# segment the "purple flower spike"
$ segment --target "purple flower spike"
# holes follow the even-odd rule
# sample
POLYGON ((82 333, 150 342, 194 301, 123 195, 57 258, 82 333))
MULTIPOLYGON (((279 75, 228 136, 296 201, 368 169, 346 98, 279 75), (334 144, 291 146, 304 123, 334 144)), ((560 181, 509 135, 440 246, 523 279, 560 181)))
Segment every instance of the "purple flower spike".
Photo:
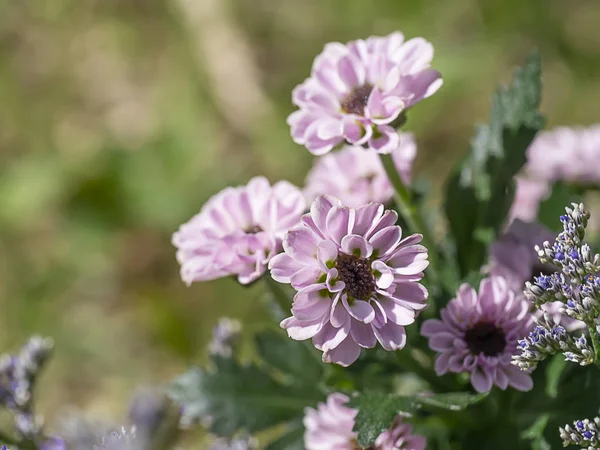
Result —
MULTIPOLYGON (((312 202, 318 196, 324 194, 333 195, 342 201, 345 206, 358 207, 370 202, 387 203, 391 200, 394 193, 393 188, 387 177, 385 170, 377 154, 358 146, 346 146, 339 151, 332 152, 317 159, 306 179, 305 195, 308 202, 312 202)), ((391 154, 396 167, 404 183, 408 185, 410 181, 412 166, 417 150, 416 144, 412 134, 402 133, 399 147, 393 150, 391 154)))
MULTIPOLYGON (((304 420, 305 432, 304 440, 306 450, 354 450, 360 448, 356 442, 356 434, 353 430, 355 418, 358 411, 345 405, 349 400, 348 396, 338 393, 329 394, 326 402, 318 404, 317 409, 306 408, 304 420)), ((376 439, 373 445, 369 448, 373 450, 424 450, 426 445, 426 439, 421 436, 412 434, 413 430, 412 425, 403 422, 402 417, 397 416, 389 429, 382 432, 376 439)))
MULTIPOLYGON (((491 276, 500 276, 504 278, 510 288, 517 292, 522 292, 527 281, 537 281, 542 285, 551 283, 551 277, 544 275, 553 273, 558 269, 551 264, 542 264, 535 249, 535 245, 541 245, 546 241, 553 241, 557 235, 538 223, 528 223, 518 219, 514 219, 503 234, 489 248, 490 272, 491 276)), ((567 330, 571 331, 585 327, 583 322, 571 318, 560 312, 560 308, 565 305, 560 301, 554 301, 540 306, 540 310, 535 313, 535 317, 541 317, 544 312, 549 313, 557 324, 562 324, 567 330)))
POLYGON ((177 258, 181 265, 181 277, 186 284, 199 281, 206 281, 227 276, 236 275, 240 284, 248 284, 259 278, 265 271, 270 258, 281 251, 281 239, 287 230, 298 223, 305 208, 305 203, 301 190, 285 181, 280 181, 271 186, 265 177, 255 177, 247 185, 235 188, 228 187, 210 199, 196 216, 182 226, 173 236, 173 244, 178 248, 177 258))
POLYGON ((345 141, 351 144, 368 146, 379 153, 389 153, 398 147, 399 136, 392 124, 406 109, 435 93, 442 85, 441 75, 430 67, 434 51, 432 45, 423 38, 416 38, 405 41, 403 35, 399 32, 383 37, 372 37, 343 44, 336 42, 327 44, 322 53, 315 58, 310 78, 293 90, 292 102, 300 108, 287 118, 295 142, 306 147, 314 155, 323 155, 339 144, 345 141))
POLYGON ((478 293, 466 283, 460 287, 456 297, 440 312, 441 320, 435 319, 425 320, 420 333, 429 338, 429 347, 438 353, 435 364, 436 373, 440 375, 450 372, 467 372, 471 374, 471 383, 478 392, 488 392, 494 384, 504 390, 509 385, 521 391, 528 391, 534 386, 530 375, 511 364, 511 357, 518 352, 518 340, 532 329, 532 316, 529 310, 530 304, 522 297, 509 289, 504 279, 500 277, 482 279, 478 293))
POLYGON ((319 196, 312 205, 310 213, 303 216, 301 223, 288 232, 283 242, 284 252, 273 258, 269 265, 273 279, 282 283, 289 283, 298 291, 294 298, 290 317, 280 322, 292 339, 299 340, 312 339, 314 346, 323 352, 323 361, 348 366, 359 357, 361 347, 373 348, 378 341, 387 351, 394 351, 404 347, 406 340, 405 326, 413 323, 418 313, 426 307, 427 290, 419 283, 428 264, 426 248, 418 244, 423 236, 415 234, 402 239, 402 229, 395 225, 398 214, 377 203, 371 203, 355 209, 343 206, 337 198, 329 196, 319 196))

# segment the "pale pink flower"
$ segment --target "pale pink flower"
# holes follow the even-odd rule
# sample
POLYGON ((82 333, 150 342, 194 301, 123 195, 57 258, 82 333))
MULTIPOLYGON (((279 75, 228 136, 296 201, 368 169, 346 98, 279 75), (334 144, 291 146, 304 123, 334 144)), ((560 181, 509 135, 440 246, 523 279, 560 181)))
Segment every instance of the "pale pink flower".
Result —
POLYGON ((512 355, 517 353, 517 342, 531 330, 533 321, 530 311, 530 303, 521 295, 508 288, 505 280, 500 277, 492 277, 482 280, 478 292, 465 282, 459 289, 456 298, 452 299, 440 312, 441 320, 431 319, 425 321, 421 329, 423 335, 429 338, 429 347, 438 353, 435 363, 435 371, 439 376, 448 372, 470 372, 471 383, 477 392, 488 392, 494 384, 503 390, 510 386, 521 391, 528 391, 534 386, 530 374, 511 364, 512 355))
POLYGON ((372 37, 343 44, 336 42, 327 44, 322 53, 315 58, 310 77, 294 89, 292 96, 293 103, 300 108, 287 118, 294 141, 304 146, 314 155, 323 155, 342 142, 358 145, 365 145, 380 153, 388 153, 398 147, 399 136, 392 124, 406 109, 436 92, 442 84, 440 73, 430 68, 434 51, 432 45, 422 38, 415 38, 405 41, 403 35, 399 32, 383 37, 372 37))
MULTIPOLYGON (((535 249, 536 245, 542 246, 545 241, 553 242, 557 235, 538 223, 527 223, 516 218, 506 230, 489 248, 489 271, 492 276, 500 276, 504 278, 510 288, 519 293, 523 291, 527 281, 533 282, 533 279, 541 274, 547 275, 557 270, 553 265, 541 263, 535 249)), ((550 313, 555 322, 564 326, 567 330, 571 331, 585 327, 584 323, 560 313, 559 308, 564 305, 561 301, 543 304, 542 311, 535 314, 540 317, 543 312, 550 313)))
POLYGON ((514 198, 509 215, 509 222, 516 219, 519 219, 526 222, 533 222, 537 218, 539 209, 541 202, 547 198, 551 192, 551 187, 549 182, 543 180, 539 180, 529 175, 520 175, 515 177, 516 187, 514 198))
MULTIPOLYGON (((318 158, 306 178, 306 185, 304 191, 307 202, 311 202, 320 195, 327 194, 337 197, 344 204, 351 207, 358 207, 370 202, 387 203, 391 200, 394 193, 394 189, 389 181, 379 156, 375 153, 358 146, 345 146, 339 151, 335 151, 318 158)), ((411 171, 417 148, 413 135, 405 133, 401 135, 399 147, 393 150, 391 154, 397 169, 405 185, 410 184, 411 171)))
MULTIPOLYGON (((356 442, 356 434, 353 430, 357 410, 346 406, 349 400, 348 396, 338 393, 329 394, 326 403, 320 403, 316 409, 306 407, 304 420, 305 432, 305 450, 355 450, 359 448, 356 442)), ((397 416, 390 428, 379 435, 370 449, 375 450, 425 450, 426 439, 421 436, 412 434, 413 426, 403 422, 402 416, 397 416)))
POLYGON ((527 151, 527 160, 526 171, 538 179, 551 182, 560 181, 585 184, 596 184, 600 182, 600 166, 598 162, 600 155, 600 125, 594 125, 586 128, 580 127, 571 128, 565 127, 559 127, 552 130, 539 133, 527 151))
POLYGON ((600 157, 600 124, 585 128, 581 127, 572 128, 564 127, 559 127, 552 130, 539 133, 527 150, 527 161, 522 174, 516 178, 516 189, 515 198, 509 215, 510 219, 518 218, 530 222, 536 219, 540 203, 550 195, 552 183, 559 181, 576 184, 600 184, 600 166, 597 162, 600 157))
POLYGON ((274 257, 269 265, 273 279, 282 283, 290 283, 297 290, 291 310, 292 316, 280 322, 291 338, 298 340, 311 339, 316 348, 323 351, 323 361, 348 366, 358 358, 361 348, 373 348, 378 341, 387 351, 394 351, 404 347, 406 340, 405 326, 413 323, 418 313, 426 307, 427 290, 419 283, 428 264, 426 248, 418 244, 423 236, 415 234, 402 239, 402 229, 395 225, 398 214, 377 203, 371 203, 355 209, 343 206, 339 199, 329 196, 320 196, 313 203, 309 214, 304 215, 300 224, 287 233, 283 242, 284 252, 274 257))
POLYGON ((411 450, 425 450, 426 446, 426 439, 422 436, 412 434, 413 428, 411 424, 403 423, 403 419, 399 414, 394 420, 390 428, 379 435, 374 444, 374 450, 398 450, 402 449, 411 450))
POLYGON ((181 277, 188 285, 196 281, 205 281, 227 276, 235 275, 240 283, 247 284, 257 279, 265 272, 269 260, 281 250, 281 241, 286 231, 298 223, 305 208, 305 202, 300 189, 285 181, 280 181, 271 186, 263 176, 251 179, 247 186, 229 187, 212 197, 192 219, 181 226, 173 236, 173 243, 177 248, 177 258, 181 266, 181 277))

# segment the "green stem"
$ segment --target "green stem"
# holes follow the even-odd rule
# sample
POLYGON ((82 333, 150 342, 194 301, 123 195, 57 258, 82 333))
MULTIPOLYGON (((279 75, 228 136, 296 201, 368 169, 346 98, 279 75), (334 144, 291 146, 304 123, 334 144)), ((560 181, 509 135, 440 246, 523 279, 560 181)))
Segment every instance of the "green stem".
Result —
POLYGON ((595 357, 594 360, 595 364, 600 367, 600 338, 594 324, 588 324, 588 327, 590 335, 590 339, 591 339, 594 350, 595 357))
POLYGON ((14 438, 10 437, 7 435, 2 431, 0 431, 0 442, 8 446, 18 446, 19 444, 14 438))
POLYGON ((429 250, 428 257, 430 263, 426 273, 430 276, 431 280, 435 283, 439 280, 438 271, 439 264, 437 251, 437 247, 432 238, 432 234, 422 219, 421 215, 417 212, 416 207, 411 200, 411 194, 404 184, 395 166, 392 156, 389 154, 379 154, 380 158, 387 175, 394 189, 394 198, 400 214, 412 233, 421 233, 423 236, 423 245, 429 250))

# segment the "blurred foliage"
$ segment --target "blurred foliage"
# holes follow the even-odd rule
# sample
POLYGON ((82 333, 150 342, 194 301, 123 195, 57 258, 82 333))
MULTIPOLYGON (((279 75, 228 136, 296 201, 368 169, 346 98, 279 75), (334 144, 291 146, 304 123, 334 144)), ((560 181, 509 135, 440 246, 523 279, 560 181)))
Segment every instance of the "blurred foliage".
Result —
POLYGON ((187 287, 181 283, 169 236, 214 193, 228 184, 246 182, 252 175, 265 174, 272 180, 286 178, 300 185, 312 161, 309 153, 291 142, 285 118, 292 110, 290 91, 309 74, 312 58, 331 40, 345 41, 400 29, 408 36, 424 36, 436 45, 435 67, 444 74, 445 87, 410 113, 406 128, 415 132, 420 148, 416 170, 423 175, 435 175, 433 189, 438 193, 451 166, 467 149, 474 122, 486 119, 492 91, 533 48, 540 49, 544 70, 543 112, 549 119, 549 126, 598 122, 600 55, 600 4, 597 0, 457 0, 451 1, 341 0, 0 0, 0 309, 0 345, 13 348, 33 331, 56 337, 58 354, 44 381, 58 386, 42 400, 42 412, 56 412, 59 399, 96 413, 122 413, 131 388, 138 383, 156 383, 168 379, 192 361, 204 359, 204 346, 219 315, 239 316, 251 329, 268 319, 259 301, 260 286, 242 289, 229 279, 187 287))

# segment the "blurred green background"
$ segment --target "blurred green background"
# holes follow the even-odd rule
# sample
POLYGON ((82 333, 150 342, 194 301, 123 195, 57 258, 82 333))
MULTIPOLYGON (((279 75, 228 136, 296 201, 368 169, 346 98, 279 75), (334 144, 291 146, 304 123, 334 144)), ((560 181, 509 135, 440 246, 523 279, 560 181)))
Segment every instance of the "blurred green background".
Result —
POLYGON ((33 332, 55 337, 57 354, 42 384, 41 410, 52 418, 68 403, 98 416, 122 414, 134 386, 164 382, 193 361, 201 361, 213 325, 222 314, 241 318, 251 330, 267 319, 260 301, 260 286, 242 289, 229 279, 185 287, 179 278, 170 237, 180 224, 190 218, 213 193, 230 184, 245 183, 252 175, 265 174, 273 181, 283 178, 301 185, 312 160, 309 152, 291 142, 285 118, 293 110, 289 92, 309 74, 311 61, 327 41, 342 41, 400 30, 408 37, 424 36, 436 46, 434 66, 443 73, 444 87, 412 111, 406 128, 416 133, 419 146, 417 173, 432 177, 437 189, 457 158, 467 149, 474 122, 486 119, 492 91, 532 49, 539 48, 543 57, 545 86, 543 108, 551 125, 598 122, 600 90, 600 2, 596 0, 171 0, 0 0, 0 345, 12 349, 33 332))

